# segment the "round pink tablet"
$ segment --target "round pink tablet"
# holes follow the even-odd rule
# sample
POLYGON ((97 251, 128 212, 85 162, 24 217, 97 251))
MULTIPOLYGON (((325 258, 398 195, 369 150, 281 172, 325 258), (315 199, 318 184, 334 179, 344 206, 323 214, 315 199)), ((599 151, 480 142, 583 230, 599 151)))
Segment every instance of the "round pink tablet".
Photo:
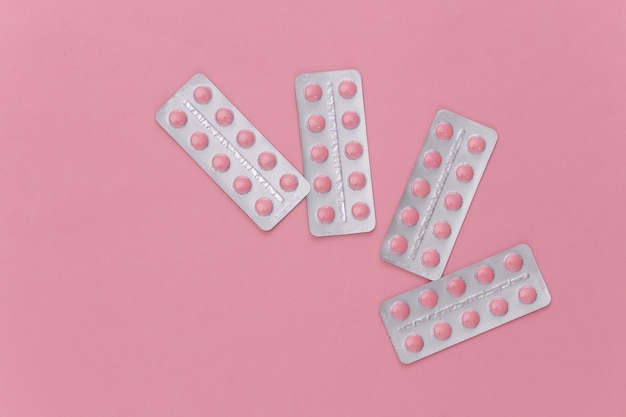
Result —
POLYGON ((231 109, 227 108, 221 108, 217 110, 215 114, 215 118, 218 124, 222 126, 226 126, 230 125, 233 121, 234 117, 234 115, 231 109))
POLYGON ((397 301, 392 305, 391 309, 391 313, 393 317, 399 320, 403 320, 407 318, 408 317, 410 313, 410 309, 407 303, 406 303, 402 301, 397 301))
POLYGON ((255 209, 258 214, 262 216, 266 216, 270 214, 273 210, 273 205, 271 201, 267 198, 259 198, 255 203, 255 209))
POLYGON ((283 175, 282 175, 279 181, 280 186, 284 191, 291 192, 295 190, 298 186, 298 180, 296 176, 292 174, 285 174, 283 175))
POLYGON ((255 142, 255 137, 254 133, 248 130, 242 130, 237 133, 236 139, 238 144, 243 148, 250 148, 255 142))
POLYGON ((468 148, 471 153, 477 154, 483 152, 486 146, 485 140, 482 137, 478 136, 472 136, 468 141, 468 148))
POLYGON ((402 210, 401 215, 401 219, 402 223, 408 226, 413 226, 417 223, 419 219, 419 215, 418 211, 414 208, 410 207, 407 207, 402 210))
POLYGON ((353 81, 345 80, 347 81, 342 81, 339 85, 338 89, 341 96, 342 97, 346 99, 352 98, 356 93, 357 89, 356 85, 353 81))
POLYGON ((434 236, 440 239, 444 239, 449 237, 451 233, 451 228, 449 224, 445 221, 439 221, 434 224, 433 229, 434 236))
POLYGON ((205 134, 201 132, 194 132, 190 138, 190 142, 192 146, 195 150, 201 150, 205 149, 208 145, 208 136, 205 134))
POLYGON ((457 179, 462 182, 468 182, 472 180, 474 173, 473 169, 470 165, 464 164, 462 164, 457 167, 456 172, 457 179))
POLYGON ((411 189, 413 195, 417 197, 424 197, 428 195, 430 191, 430 186, 428 181, 422 178, 417 178, 413 183, 411 189))
POLYGON ((433 332, 435 337, 440 340, 447 340, 451 335, 452 331, 451 327, 448 323, 444 322, 440 322, 434 325, 433 332))
POLYGON ((326 206, 321 206, 317 211, 317 215, 318 219, 321 223, 326 224, 330 223, 334 220, 335 216, 335 212, 333 208, 329 206, 325 205, 326 206))
POLYGON ((321 163, 326 161, 328 157, 329 153, 328 149, 324 145, 318 144, 312 147, 310 152, 311 158, 314 162, 321 163))
POLYGON ((342 116, 342 123, 344 127, 348 129, 353 129, 355 128, 359 125, 360 121, 359 114, 353 111, 346 111, 342 116))
POLYGON ((507 301, 502 298, 496 298, 491 301, 489 308, 493 315, 500 316, 502 316, 506 314, 508 310, 508 305, 507 301))
POLYGON ((313 184, 314 190, 319 193, 325 193, 329 192, 332 186, 332 182, 330 178, 329 177, 324 175, 320 175, 315 178, 313 184))
POLYGON ((455 296, 460 296, 464 294, 466 289, 466 284, 464 280, 458 277, 453 277, 447 284, 447 289, 449 293, 455 296))
POLYGON ((269 170, 273 169, 276 165, 277 161, 276 157, 273 153, 269 152, 263 152, 259 155, 258 159, 258 163, 261 168, 265 170, 269 170))
POLYGON ((200 86, 195 88, 193 94, 194 98, 197 102, 201 104, 205 104, 209 102, 211 100, 212 96, 212 92, 210 88, 205 86, 200 86))
POLYGON ((237 176, 233 182, 233 187, 237 193, 242 195, 248 193, 250 190, 252 185, 251 181, 248 177, 244 176, 237 176))
POLYGON ((436 169, 440 167, 442 160, 442 158, 438 151, 432 150, 430 150, 425 153, 423 160, 423 163, 426 168, 431 169, 436 169))
POLYGON ((428 308, 432 308, 437 304, 438 300, 438 296, 436 292, 430 289, 424 289, 419 295, 419 301, 424 307, 428 308))
POLYGON ((319 132, 323 130, 325 126, 325 121, 324 117, 318 114, 312 114, 307 120, 307 127, 311 132, 315 133, 319 132))
POLYGON ((533 303, 536 299, 537 297, 537 293, 535 289, 533 287, 529 286, 525 286, 519 289, 518 296, 521 302, 525 304, 529 304, 533 303))
POLYGON ((453 134, 453 129, 451 125, 445 122, 442 122, 437 125, 435 129, 435 133, 438 139, 447 140, 451 138, 453 134))
POLYGON ((463 199, 462 201, 462 197, 457 192, 453 192, 446 194, 446 195, 444 199, 444 205, 447 210, 455 211, 459 209, 462 205, 463 199))
POLYGON ((422 350, 424 345, 423 338, 420 336, 416 334, 411 334, 405 339, 405 343, 406 349, 412 352, 418 352, 422 350))
POLYGON ((212 165, 214 169, 218 172, 224 172, 228 170, 230 166, 230 160, 227 155, 223 154, 218 154, 213 157, 212 161, 212 165))
POLYGON ((462 315, 461 320, 464 327, 469 328, 476 328, 480 321, 480 317, 478 313, 474 310, 466 310, 462 315))
POLYGON ((365 219, 369 216, 370 212, 370 208, 369 207, 366 203, 362 202, 357 202, 352 206, 351 211, 352 214, 355 219, 361 221, 365 219))
POLYGON ((440 261, 440 256, 438 252, 436 250, 432 249, 426 249, 422 254, 421 261, 424 266, 432 268, 438 265, 440 261))
POLYGON ((492 282, 495 276, 494 270, 489 266, 487 265, 481 265, 476 269, 475 273, 475 277, 480 283, 484 284, 488 284, 492 282))
POLYGON ((350 174, 348 178, 348 184, 351 189, 355 190, 359 190, 363 188, 366 184, 366 179, 365 175, 361 172, 355 171, 350 174))
POLYGON ((311 85, 307 85, 304 92, 305 98, 308 101, 313 102, 317 101, 321 98, 322 94, 322 89, 319 85, 315 84, 309 84, 311 85))
POLYGON ((179 128, 183 127, 186 123, 187 122, 187 118, 186 114, 182 111, 180 110, 175 110, 171 112, 170 113, 168 119, 171 126, 175 128, 179 128))
POLYGON ((523 261, 520 255, 516 253, 510 253, 505 257, 504 262, 506 269, 512 272, 516 272, 520 270, 522 268, 523 262, 523 261))
POLYGON ((401 254, 405 252, 406 251, 408 247, 408 243, 406 239, 404 237, 396 235, 390 239, 389 244, 391 251, 397 254, 401 254))
POLYGON ((345 154, 349 159, 354 160, 358 159, 362 155, 363 151, 363 147, 362 147, 361 143, 360 143, 356 141, 351 141, 346 144, 345 149, 345 154))

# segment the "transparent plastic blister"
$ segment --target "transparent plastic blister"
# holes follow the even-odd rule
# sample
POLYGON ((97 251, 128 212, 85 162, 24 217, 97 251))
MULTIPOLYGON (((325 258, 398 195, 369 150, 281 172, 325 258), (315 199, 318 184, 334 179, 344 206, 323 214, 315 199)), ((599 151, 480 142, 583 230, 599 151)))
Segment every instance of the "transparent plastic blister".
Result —
POLYGON ((357 70, 336 71, 300 74, 295 82, 303 163, 304 175, 311 184, 313 190, 307 197, 307 206, 310 232, 315 236, 325 236, 369 232, 373 230, 376 224, 363 99, 361 76, 357 70))
POLYGON ((204 74, 196 74, 171 98, 156 112, 156 120, 163 128, 262 230, 270 230, 292 210, 310 191, 310 185, 304 178, 289 162, 222 93, 204 74))

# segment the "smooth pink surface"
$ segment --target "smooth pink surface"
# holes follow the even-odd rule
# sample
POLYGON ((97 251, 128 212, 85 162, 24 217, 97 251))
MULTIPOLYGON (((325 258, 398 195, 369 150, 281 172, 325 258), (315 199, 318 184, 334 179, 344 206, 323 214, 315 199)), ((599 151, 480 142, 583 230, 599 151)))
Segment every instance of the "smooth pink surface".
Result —
POLYGON ((297 187, 298 185, 298 181, 297 177, 293 174, 285 174, 280 177, 279 183, 282 189, 288 192, 294 191, 297 187))
POLYGON ((332 181, 328 176, 324 175, 320 175, 316 177, 315 178, 313 182, 313 188, 316 192, 321 193, 325 193, 329 192, 332 186, 332 181))
POLYGON ((466 289, 466 283, 460 278, 456 277, 449 280, 447 285, 447 289, 451 294, 456 296, 460 296, 464 294, 466 289))
POLYGON ((201 150, 205 149, 208 145, 208 136, 204 133, 200 132, 196 132, 191 135, 190 142, 193 148, 197 150, 201 150))
POLYGON ((233 187, 237 193, 242 195, 247 193, 250 191, 252 184, 250 178, 249 178, 245 176, 239 176, 234 179, 233 183, 233 187))
POLYGON ((502 298, 496 298, 490 302, 490 310, 494 315, 498 316, 502 316, 506 314, 508 310, 508 304, 506 300, 502 298))
POLYGON ((414 181, 412 185, 412 194, 417 197, 424 197, 428 195, 430 191, 430 185, 428 181, 422 178, 419 178, 414 181))
POLYGON ((361 172, 357 171, 350 173, 348 177, 348 183, 349 187, 353 190, 361 190, 366 184, 367 180, 365 174, 361 172))
POLYGON ((328 149, 324 145, 318 144, 311 148, 310 155, 312 160, 319 163, 325 162, 327 160, 329 153, 328 149))
POLYGON ((475 273, 475 277, 480 283, 484 284, 488 284, 492 282, 495 276, 494 270, 491 267, 487 265, 482 265, 477 268, 475 273))
POLYGON ((402 210, 401 215, 401 219, 404 224, 408 226, 413 226, 418 223, 419 218, 419 214, 415 208, 411 207, 407 207, 402 210))
POLYGON ((474 328, 478 325, 480 321, 480 317, 479 313, 474 310, 470 310, 466 311, 462 314, 461 319, 463 325, 468 328, 474 328))
POLYGON ((305 98, 309 101, 313 102, 317 101, 321 98, 322 94, 322 90, 320 86, 316 84, 311 84, 307 86, 306 87, 304 91, 305 98))
POLYGON ((259 167, 265 170, 269 170, 273 169, 276 165, 277 162, 276 157, 273 153, 269 152, 263 152, 258 156, 258 161, 259 167))
POLYGON ((271 200, 267 198, 263 197, 258 199, 255 203, 255 209, 257 213, 261 216, 266 216, 270 214, 273 210, 273 204, 271 200))
POLYGON ((444 123, 439 123, 435 128, 435 133, 436 137, 443 140, 447 140, 451 138, 453 134, 453 130, 452 126, 448 123, 442 122, 444 123))
POLYGON ((444 198, 444 205, 448 210, 455 211, 459 209, 462 205, 463 201, 461 195, 455 192, 449 192, 444 198))
POLYGON ((194 98, 198 103, 205 104, 209 102, 211 100, 212 96, 212 92, 210 88, 206 86, 200 86, 195 88, 193 93, 194 97, 194 98))
POLYGON ((445 221, 439 221, 434 224, 433 229, 433 233, 436 237, 440 239, 444 239, 449 237, 451 233, 451 228, 449 224, 445 221))
POLYGON ((422 305, 427 308, 432 308, 436 305, 438 301, 438 297, 437 293, 432 290, 428 289, 426 289, 421 292, 419 296, 419 300, 422 305))
POLYGON ((310 131, 315 133, 319 132, 323 130, 325 126, 325 120, 323 116, 318 114, 315 114, 310 116, 307 120, 307 126, 310 131))
POLYGON ((0 13, 0 401, 1 417, 243 417, 445 416, 574 417, 626 415, 625 335, 620 331, 626 285, 622 264, 626 226, 624 111, 626 100, 626 5, 622 0, 428 1, 369 2, 340 0, 308 2, 248 1, 25 1, 3 1, 0 13), (446 268, 449 273, 524 241, 531 245, 554 299, 548 307, 410 365, 399 363, 379 317, 379 303, 427 281, 381 260, 378 251, 436 111, 444 107, 497 129, 499 139, 446 268), (154 120, 154 112, 195 72, 205 72, 241 111, 298 168, 302 167, 293 82, 298 73, 355 67, 361 72, 378 227, 372 233, 321 238, 309 235, 305 204, 301 204, 270 232, 260 231, 154 120))
POLYGON ((420 335, 412 334, 408 336, 407 337, 405 341, 405 345, 408 350, 415 352, 420 352, 423 347, 424 343, 423 339, 420 335))
POLYGON ((363 147, 362 147, 361 143, 360 143, 356 141, 351 141, 346 144, 345 149, 345 153, 348 158, 354 160, 358 159, 362 155, 363 151, 363 147))
POLYGON ((451 327, 448 323, 444 322, 440 322, 434 325, 433 332, 435 337, 440 340, 447 340, 450 336, 452 332, 452 328, 451 327))
POLYGON ((394 318, 401 320, 403 320, 407 318, 410 313, 410 309, 407 303, 401 301, 397 301, 399 302, 394 303, 391 308, 391 312, 394 318))
POLYGON ((357 88, 355 83, 349 80, 345 80, 347 81, 342 81, 339 85, 338 89, 341 96, 342 97, 346 99, 350 99, 351 98, 356 94, 357 88))
POLYGON ((234 115, 232 110, 228 108, 221 108, 217 110, 215 114, 215 118, 218 124, 222 126, 228 126, 232 123, 234 119, 234 115))
POLYGON ((216 154, 212 159, 212 167, 218 172, 223 172, 227 171, 230 167, 230 160, 228 156, 224 154, 216 154))
POLYGON ((356 220, 364 220, 369 217, 370 211, 369 205, 363 202, 358 202, 354 204, 353 204, 351 208, 351 212, 353 216, 356 220))
POLYGON ((239 145, 240 146, 244 148, 250 148, 255 142, 255 136, 253 132, 248 130, 242 129, 244 130, 239 131, 236 136, 236 140, 239 145))
POLYGON ((434 150, 429 150, 431 151, 428 151, 424 154, 423 163, 426 168, 433 169, 437 169, 441 165, 442 159, 441 155, 438 151, 434 150))
POLYGON ((335 217, 335 212, 333 208, 329 206, 325 205, 320 207, 317 211, 317 216, 319 221, 324 224, 332 223, 335 217))
POLYGON ((438 265, 440 261, 440 256, 437 250, 433 249, 427 249, 422 253, 421 260, 422 264, 423 264, 428 267, 434 267, 438 265))
POLYGON ((345 128, 349 129, 353 129, 358 126, 360 122, 360 119, 359 114, 353 111, 346 111, 342 116, 342 123, 345 128))
POLYGON ((467 164, 460 164, 456 169, 456 176, 459 181, 464 182, 468 182, 472 180, 474 173, 472 166, 467 164))
POLYGON ((521 301, 526 304, 530 304, 534 302, 536 299, 537 295, 536 291, 533 287, 529 286, 525 286, 519 289, 518 295, 520 300, 521 301))

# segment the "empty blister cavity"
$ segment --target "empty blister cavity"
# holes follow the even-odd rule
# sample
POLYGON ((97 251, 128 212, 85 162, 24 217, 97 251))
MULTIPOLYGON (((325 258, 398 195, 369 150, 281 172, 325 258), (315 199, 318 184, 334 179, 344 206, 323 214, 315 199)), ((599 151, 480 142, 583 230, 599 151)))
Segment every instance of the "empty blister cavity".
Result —
POLYGON ((383 302, 380 308, 381 317, 399 359, 404 363, 410 363, 425 357, 544 307, 550 303, 551 297, 531 251, 527 245, 520 245, 510 250, 502 252, 482 261, 383 302), (518 270, 514 271, 507 268, 505 259, 514 254, 522 261, 518 270), (478 271, 485 271, 485 267, 492 271, 491 280, 478 281, 478 271))
POLYGON ((305 177, 312 185, 315 192, 308 194, 307 205, 310 232, 315 236, 327 236, 368 232, 375 228, 375 217, 364 108, 362 84, 360 74, 354 70, 302 74, 297 77, 295 85, 302 155, 305 177))
POLYGON ((270 230, 298 204, 310 190, 310 185, 304 178, 219 90, 208 78, 200 73, 193 77, 171 98, 156 112, 156 120, 163 128, 203 169, 262 230, 270 230))
POLYGON ((447 263, 476 190, 498 138, 496 132, 492 129, 446 110, 441 110, 436 114, 408 181, 380 250, 381 257, 386 261, 409 271, 435 281, 440 278, 447 263), (403 237, 408 243, 407 249, 402 253, 391 250, 390 240, 397 236, 403 237), (407 217, 408 213, 417 213, 418 220, 413 226, 407 217), (411 208, 414 212, 407 212, 407 207, 411 208))

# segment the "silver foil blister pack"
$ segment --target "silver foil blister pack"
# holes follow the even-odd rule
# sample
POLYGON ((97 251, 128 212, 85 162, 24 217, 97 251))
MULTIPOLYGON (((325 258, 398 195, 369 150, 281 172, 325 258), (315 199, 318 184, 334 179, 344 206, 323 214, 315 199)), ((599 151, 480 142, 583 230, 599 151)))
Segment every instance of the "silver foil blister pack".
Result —
POLYGON ((431 280, 436 280, 441 277, 471 203, 497 140, 497 134, 495 130, 446 110, 440 110, 435 117, 404 191, 380 250, 381 259, 431 280))
POLYGON ((364 108, 361 76, 357 70, 334 71, 302 74, 297 77, 295 84, 304 174, 312 187, 311 193, 307 196, 307 207, 310 233, 316 236, 325 236, 369 232, 373 230, 376 224, 364 108))
POLYGON ((551 301, 551 297, 529 245, 522 244, 448 275, 437 281, 431 282, 385 301, 380 305, 380 314, 395 350, 401 362, 408 364, 423 358, 520 317, 547 306, 551 301))
POLYGON ((304 178, 249 120, 237 109, 208 78, 202 74, 196 74, 171 98, 156 112, 156 120, 196 162, 262 230, 270 230, 292 210, 310 192, 310 185, 304 178))

